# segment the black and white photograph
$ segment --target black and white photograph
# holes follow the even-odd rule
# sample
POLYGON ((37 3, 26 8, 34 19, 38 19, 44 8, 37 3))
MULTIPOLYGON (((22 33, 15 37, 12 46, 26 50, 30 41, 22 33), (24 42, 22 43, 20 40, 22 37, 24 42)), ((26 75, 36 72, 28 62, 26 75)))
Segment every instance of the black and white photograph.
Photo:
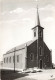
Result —
POLYGON ((0 0, 0 80, 55 80, 55 0, 0 0))

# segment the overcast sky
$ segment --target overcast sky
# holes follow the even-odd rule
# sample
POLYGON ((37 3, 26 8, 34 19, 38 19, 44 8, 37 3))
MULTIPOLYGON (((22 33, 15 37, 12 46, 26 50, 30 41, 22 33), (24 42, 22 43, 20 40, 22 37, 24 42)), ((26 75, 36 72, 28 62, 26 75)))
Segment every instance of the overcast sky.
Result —
MULTIPOLYGON (((0 60, 2 60, 3 56, 2 58, 3 54, 4 54, 9 50, 14 47, 26 42, 30 40, 32 40, 32 32, 31 28, 35 26, 36 24, 36 12, 37 0, 0 0, 0 60)), ((45 27, 44 28, 44 40, 47 45, 49 48, 50 49, 52 49, 52 57, 54 64, 55 62, 55 0, 38 0, 39 12, 41 26, 45 27)))

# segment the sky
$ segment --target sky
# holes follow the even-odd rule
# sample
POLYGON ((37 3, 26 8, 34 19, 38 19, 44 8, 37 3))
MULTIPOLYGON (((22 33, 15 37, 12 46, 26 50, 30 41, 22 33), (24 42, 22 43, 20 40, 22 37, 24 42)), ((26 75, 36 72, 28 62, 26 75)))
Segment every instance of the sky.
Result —
MULTIPOLYGON (((9 50, 14 47, 26 42, 31 40, 33 39, 32 35, 32 31, 31 28, 33 28, 36 24, 36 20, 37 16, 36 18, 37 12, 36 14, 37 9, 36 8, 37 4, 37 0, 0 0, 0 61, 3 60, 3 54, 4 54, 9 50)), ((54 64, 55 62, 55 0, 38 0, 39 13, 40 21, 41 26, 44 27, 44 40, 47 45, 48 46, 51 51, 52 49, 52 60, 54 64)))

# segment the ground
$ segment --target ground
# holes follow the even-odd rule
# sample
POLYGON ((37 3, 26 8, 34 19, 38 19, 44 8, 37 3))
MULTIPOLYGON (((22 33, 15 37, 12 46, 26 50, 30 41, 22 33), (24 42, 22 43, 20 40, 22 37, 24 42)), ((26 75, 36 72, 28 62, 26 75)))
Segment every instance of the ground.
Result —
POLYGON ((30 73, 23 73, 15 72, 14 74, 14 71, 6 70, 1 70, 1 78, 0 76, 1 80, 55 80, 55 69, 49 69, 47 70, 42 70, 42 72, 30 73))

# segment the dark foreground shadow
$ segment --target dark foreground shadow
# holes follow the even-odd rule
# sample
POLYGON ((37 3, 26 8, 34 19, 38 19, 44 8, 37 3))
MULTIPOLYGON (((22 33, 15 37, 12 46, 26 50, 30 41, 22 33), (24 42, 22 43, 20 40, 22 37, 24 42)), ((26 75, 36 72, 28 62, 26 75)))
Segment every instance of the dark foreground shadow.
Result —
POLYGON ((29 75, 26 73, 18 73, 16 70, 15 72, 10 70, 1 70, 1 80, 12 80, 23 77, 29 75))

